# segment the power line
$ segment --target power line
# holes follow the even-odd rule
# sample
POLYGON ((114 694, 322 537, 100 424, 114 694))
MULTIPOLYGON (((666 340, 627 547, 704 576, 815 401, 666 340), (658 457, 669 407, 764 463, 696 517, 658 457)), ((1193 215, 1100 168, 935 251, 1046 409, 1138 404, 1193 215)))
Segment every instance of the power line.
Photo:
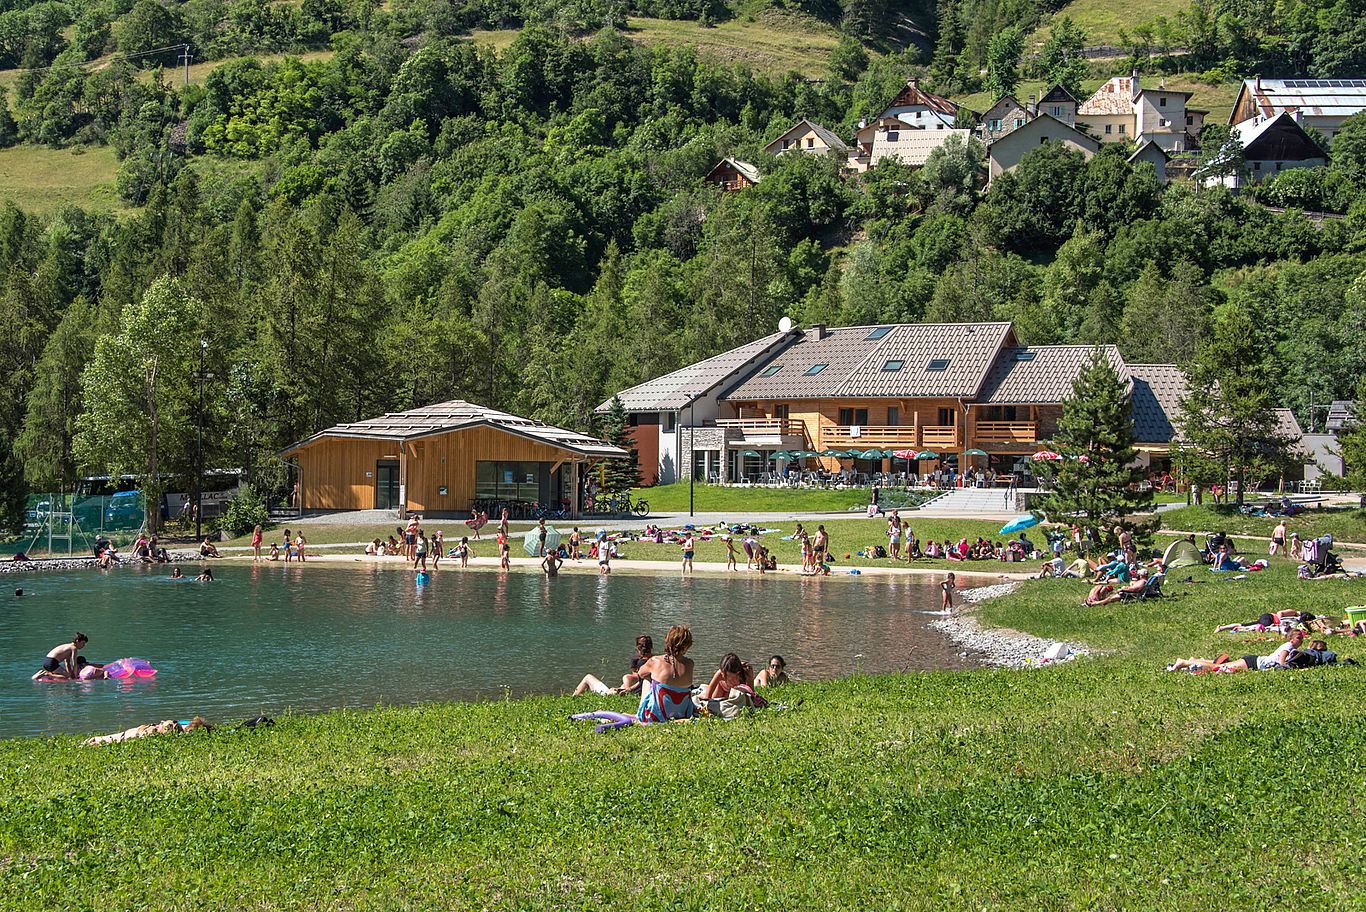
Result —
POLYGON ((14 68, 8 72, 41 72, 71 66, 86 68, 98 63, 105 65, 118 60, 127 60, 150 56, 172 50, 180 51, 181 55, 177 58, 177 62, 184 60, 188 69, 188 60, 190 53, 190 43, 181 43, 164 47, 149 49, 141 52, 103 56, 95 60, 85 61, 76 64, 64 63, 56 63, 40 67, 20 67, 14 68))

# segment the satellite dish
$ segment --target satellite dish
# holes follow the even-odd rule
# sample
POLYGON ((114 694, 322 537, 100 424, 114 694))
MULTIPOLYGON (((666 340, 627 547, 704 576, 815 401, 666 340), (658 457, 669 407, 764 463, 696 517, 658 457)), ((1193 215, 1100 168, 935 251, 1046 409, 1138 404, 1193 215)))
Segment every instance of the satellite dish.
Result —
POLYGON ((785 333, 790 331, 793 327, 793 322, 790 317, 785 316, 780 319, 778 326, 780 332, 785 333))

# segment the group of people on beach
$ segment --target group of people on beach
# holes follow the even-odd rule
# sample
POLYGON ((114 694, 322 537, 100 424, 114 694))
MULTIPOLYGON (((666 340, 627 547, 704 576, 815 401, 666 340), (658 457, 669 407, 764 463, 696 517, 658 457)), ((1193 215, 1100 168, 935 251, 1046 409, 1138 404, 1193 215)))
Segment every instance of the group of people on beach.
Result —
MULTIPOLYGON (((253 530, 251 542, 254 562, 259 560, 291 562, 297 561, 301 563, 306 562, 308 542, 302 528, 291 534, 289 527, 283 530, 282 540, 278 542, 271 542, 268 553, 263 557, 262 552, 264 534, 262 524, 257 524, 253 530)), ((215 547, 212 554, 203 556, 219 556, 215 547)), ((206 538, 206 544, 210 544, 206 538)))
POLYGON ((779 655, 772 655, 766 666, 756 673, 753 667, 733 652, 723 654, 717 669, 704 686, 694 685, 694 661, 686 656, 693 643, 692 632, 687 625, 674 625, 666 633, 663 654, 655 655, 652 637, 640 634, 635 640, 636 652, 618 687, 609 686, 593 674, 586 674, 573 692, 575 696, 590 692, 600 695, 640 694, 641 700, 637 712, 637 721, 644 723, 677 721, 691 718, 713 701, 745 698, 752 705, 760 705, 763 699, 755 692, 756 688, 779 686, 790 682, 785 659, 779 655))

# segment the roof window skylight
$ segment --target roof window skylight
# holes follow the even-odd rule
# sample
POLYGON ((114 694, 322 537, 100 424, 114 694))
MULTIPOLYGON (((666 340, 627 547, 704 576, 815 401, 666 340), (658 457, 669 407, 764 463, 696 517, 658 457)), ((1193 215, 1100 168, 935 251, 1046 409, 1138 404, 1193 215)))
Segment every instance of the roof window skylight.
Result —
POLYGON ((946 371, 950 363, 950 359, 944 358, 936 358, 929 361, 926 367, 926 371, 946 371))
POLYGON ((882 366, 881 370, 885 372, 894 372, 902 369, 904 361, 900 359, 888 359, 882 366))
POLYGON ((758 374, 759 377, 772 377, 781 370, 783 365, 779 364, 767 367, 758 374))
POLYGON ((1014 361, 1031 361, 1036 358, 1037 352, 1026 350, 1023 350, 1015 352, 1014 357, 1014 361))
POLYGON ((805 376, 813 376, 822 372, 828 365, 825 363, 818 363, 810 366, 804 373, 805 376))
POLYGON ((875 340, 882 339, 890 333, 894 327, 890 326, 880 326, 873 329, 865 338, 865 340, 875 340))

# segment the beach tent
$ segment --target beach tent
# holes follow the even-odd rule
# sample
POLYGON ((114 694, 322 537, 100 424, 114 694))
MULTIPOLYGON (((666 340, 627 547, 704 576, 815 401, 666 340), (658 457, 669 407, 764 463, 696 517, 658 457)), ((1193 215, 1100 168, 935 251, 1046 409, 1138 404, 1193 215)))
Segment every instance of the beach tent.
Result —
POLYGON ((1197 546, 1187 540, 1183 539, 1171 544, 1166 550, 1163 557, 1163 564, 1167 571, 1192 566, 1200 566, 1204 563, 1202 556, 1197 546))
MULTIPOLYGON (((536 526, 524 533, 523 546, 527 554, 534 557, 539 556, 539 530, 536 526)), ((546 525, 546 553, 552 552, 559 546, 561 539, 561 533, 552 526, 546 525)))

